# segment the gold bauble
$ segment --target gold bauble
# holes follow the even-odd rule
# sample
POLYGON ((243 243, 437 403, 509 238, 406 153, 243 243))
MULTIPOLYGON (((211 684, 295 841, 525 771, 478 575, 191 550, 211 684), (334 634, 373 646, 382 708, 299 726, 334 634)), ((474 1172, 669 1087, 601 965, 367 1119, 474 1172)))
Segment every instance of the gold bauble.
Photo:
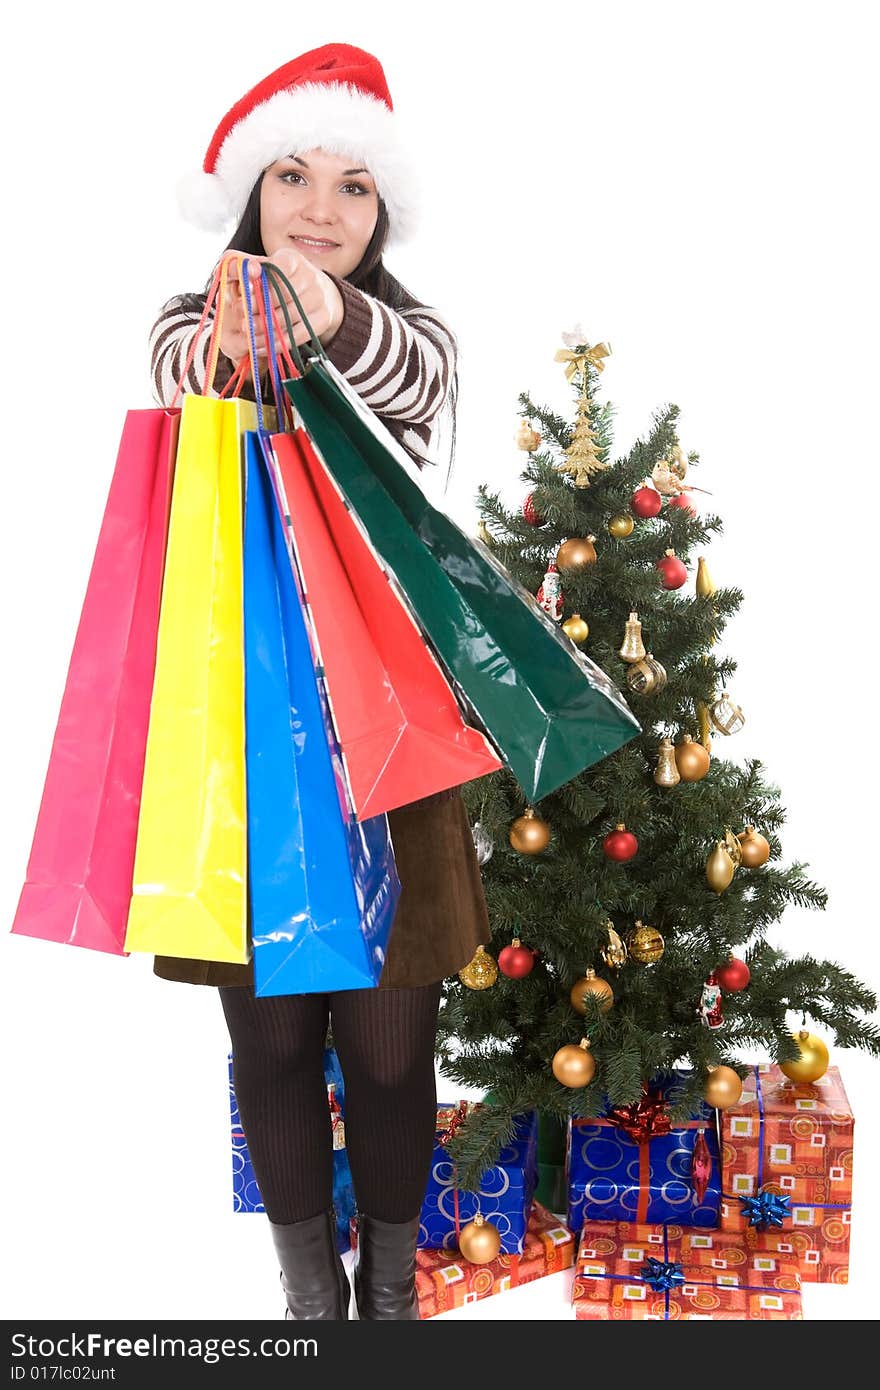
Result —
POLYGON ((818 1036, 810 1034, 806 1029, 802 1029, 794 1036, 800 1047, 801 1055, 799 1060, 779 1063, 780 1068, 786 1077, 797 1083, 809 1083, 815 1081, 826 1073, 829 1063, 829 1054, 827 1046, 818 1036))
POLYGON ((727 849, 723 840, 718 840, 707 861, 706 868, 706 875, 709 885, 716 893, 720 894, 728 888, 734 877, 736 867, 727 849))
POLYGON ((710 1069, 703 1093, 705 1101, 712 1107, 724 1110, 736 1104, 742 1095, 742 1082, 736 1071, 727 1066, 719 1065, 710 1069))
POLYGON ((629 663, 641 662, 646 656, 646 650, 641 635, 641 624, 636 611, 631 611, 629 618, 626 623, 624 639, 618 654, 625 661, 629 663))
POLYGON ((563 1046, 555 1054, 552 1061, 552 1071, 557 1080, 563 1085, 573 1089, 577 1089, 587 1085, 594 1078, 597 1063, 589 1051, 589 1039, 583 1039, 579 1045, 569 1044, 563 1046))
POLYGON ((628 686, 636 693, 645 695, 656 693, 660 687, 656 670, 654 664, 648 661, 647 656, 630 665, 627 671, 626 678, 628 686))
POLYGON ((541 433, 529 426, 527 420, 521 420, 519 429, 517 430, 516 441, 517 447, 528 452, 532 452, 537 449, 541 441, 541 433))
POLYGON ((537 815, 533 808, 528 808, 523 814, 512 822, 509 833, 509 842, 517 852, 525 854, 538 854, 546 848, 550 841, 551 833, 549 824, 537 815))
POLYGON ((655 680, 654 693, 658 692, 664 688, 668 681, 668 677, 665 667, 649 651, 646 657, 646 661, 653 672, 655 680))
POLYGON ((470 963, 459 972, 459 978, 466 987, 475 990, 482 990, 490 987, 495 984, 498 975, 497 964, 493 957, 489 955, 481 944, 477 950, 470 963))
POLYGON ((688 735, 684 735, 681 742, 675 747, 675 760, 682 780, 689 782, 694 782, 702 779, 709 770, 710 762, 710 755, 704 746, 694 740, 688 735))
POLYGON ((766 863, 770 856, 770 845, 767 839, 752 826, 748 826, 737 837, 740 842, 743 868, 756 868, 766 863))
POLYGON ((643 923, 641 919, 637 919, 634 928, 627 934, 627 943, 630 956, 639 963, 648 964, 656 963, 662 956, 665 949, 664 939, 657 928, 643 923))
POLYGON ((570 992, 570 1000, 573 1008, 583 1016, 586 1012, 585 995, 592 995, 598 1002, 602 1012, 606 1012, 613 1006, 614 996, 611 986, 604 980, 598 977, 593 969, 587 969, 583 977, 577 980, 570 992))
POLYGON ((477 1214, 474 1219, 462 1228, 459 1239, 459 1249, 463 1258, 474 1265, 487 1264, 496 1258, 500 1252, 501 1238, 498 1228, 490 1222, 485 1221, 481 1215, 477 1214))
POLYGON ((570 538, 563 542, 558 549, 555 560, 557 568, 561 573, 568 573, 581 571, 596 563, 597 556, 594 544, 595 536, 591 535, 585 538, 570 538))
POLYGON ((673 787, 682 780, 677 765, 674 746, 668 737, 663 737, 658 752, 658 761, 653 780, 659 786, 673 787))
POLYGON ((631 535, 634 529, 634 518, 629 514, 622 513, 613 515, 607 524, 607 529, 612 536, 619 539, 624 539, 631 535))
POLYGON ((614 969, 620 969, 626 962, 628 955, 627 947, 617 932, 610 918, 606 923, 606 929, 608 933, 608 942, 601 949, 600 953, 605 964, 614 969))
POLYGON ((743 727, 745 721, 742 709, 730 699, 726 691, 709 706, 709 716, 715 728, 727 735, 737 732, 743 727))
POLYGON ((581 644, 586 641, 589 634, 589 626, 579 613, 575 613, 562 624, 562 629, 570 639, 576 643, 581 644))
POLYGON ((481 520, 478 525, 477 532, 477 538, 481 540, 484 544, 490 547, 495 546, 495 541, 485 522, 481 520))

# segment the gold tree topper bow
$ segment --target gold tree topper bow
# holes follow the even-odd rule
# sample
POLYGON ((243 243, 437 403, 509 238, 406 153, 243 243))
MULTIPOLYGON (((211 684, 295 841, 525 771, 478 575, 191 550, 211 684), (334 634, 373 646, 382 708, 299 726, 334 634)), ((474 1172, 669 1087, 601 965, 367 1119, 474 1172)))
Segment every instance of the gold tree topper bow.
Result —
POLYGON ((604 370, 604 358, 608 357, 611 353, 610 345, 606 343, 598 343, 587 349, 581 351, 564 348, 558 349, 553 360, 566 363, 565 372, 566 378, 569 383, 578 371, 585 371, 585 364, 588 360, 598 371, 604 370))

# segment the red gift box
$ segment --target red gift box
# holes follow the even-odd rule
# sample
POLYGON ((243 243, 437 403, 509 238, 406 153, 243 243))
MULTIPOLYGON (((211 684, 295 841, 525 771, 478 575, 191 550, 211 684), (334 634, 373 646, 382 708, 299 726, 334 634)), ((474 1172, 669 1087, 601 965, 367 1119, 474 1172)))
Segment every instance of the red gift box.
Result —
POLYGON ((586 1222, 581 1233, 572 1291, 577 1320, 801 1320, 803 1316, 797 1263, 751 1249, 744 1235, 683 1227, 669 1223, 650 1224, 586 1222))
POLYGON ((745 1233, 753 1249, 799 1259, 801 1276, 804 1281, 847 1283, 848 1271, 852 1184, 854 1118, 837 1068, 833 1067, 813 1084, 797 1084, 788 1080, 777 1065, 754 1068, 745 1081, 741 1101, 722 1113, 723 1194, 721 1212, 721 1229, 745 1233), (781 1225, 763 1223, 753 1227, 754 1201, 762 1192, 784 1199, 780 1204, 781 1225))
POLYGON ((501 1254, 488 1264, 478 1265, 466 1261, 456 1250, 421 1250, 417 1251, 416 1288, 421 1318, 425 1319, 463 1305, 571 1267, 574 1261, 575 1239, 571 1231, 555 1216, 538 1203, 533 1201, 522 1254, 501 1254))

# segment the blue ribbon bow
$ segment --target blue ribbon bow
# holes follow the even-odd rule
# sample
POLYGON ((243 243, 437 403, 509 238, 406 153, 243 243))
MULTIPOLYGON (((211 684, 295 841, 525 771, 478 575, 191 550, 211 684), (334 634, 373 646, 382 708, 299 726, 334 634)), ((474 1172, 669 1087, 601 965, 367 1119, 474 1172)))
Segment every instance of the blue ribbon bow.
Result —
POLYGON ((650 1256, 640 1270, 641 1278, 656 1292, 668 1292, 677 1286, 685 1283, 682 1265, 676 1262, 662 1261, 650 1256))
POLYGON ((791 1200, 787 1195, 781 1195, 766 1191, 761 1191, 756 1196, 739 1198, 743 1214, 751 1227, 761 1231, 773 1228, 781 1228, 790 1214, 791 1200))

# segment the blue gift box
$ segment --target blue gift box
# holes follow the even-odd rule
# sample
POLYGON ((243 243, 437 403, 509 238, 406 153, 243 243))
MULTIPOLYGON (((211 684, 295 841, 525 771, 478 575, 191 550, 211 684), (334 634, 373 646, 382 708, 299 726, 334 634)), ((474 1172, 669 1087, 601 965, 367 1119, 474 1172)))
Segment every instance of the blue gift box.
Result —
MULTIPOLYGON (((537 1176, 537 1112, 533 1111, 516 1117, 513 1140, 500 1152, 498 1164, 484 1171, 478 1193, 456 1190, 454 1166, 444 1145, 436 1139, 426 1194, 422 1205, 418 1245, 420 1249, 456 1249, 458 1244, 456 1229, 456 1198, 457 1194, 459 1230, 478 1214, 497 1227, 501 1236, 501 1254, 522 1254, 537 1176)), ((450 1103, 437 1109, 453 1108, 450 1103)))
MULTIPOLYGON (((608 1118, 570 1120, 567 1153, 568 1226, 578 1232, 586 1220, 598 1220, 659 1223, 670 1220, 686 1226, 713 1227, 719 1224, 721 1195, 721 1162, 715 1110, 701 1102, 686 1124, 639 1141, 608 1118), (699 1201, 692 1179, 693 1153, 702 1128, 712 1165, 705 1193, 699 1201)), ((675 1083, 675 1077, 660 1077, 651 1087, 666 1097, 675 1083)))
MULTIPOLYGON (((228 1053, 228 1063, 232 1156, 233 1208, 235 1212, 264 1212, 265 1209, 251 1162, 238 1110, 233 1081, 232 1054, 228 1053)), ((355 1199, 346 1148, 342 1147, 333 1151, 334 1176, 333 1183, 333 1200, 337 1218, 337 1247, 341 1253, 350 1249, 350 1220, 355 1211, 355 1199)), ((324 1073, 327 1084, 334 1083, 336 1096, 344 1116, 344 1079, 335 1049, 324 1049, 324 1073)))

